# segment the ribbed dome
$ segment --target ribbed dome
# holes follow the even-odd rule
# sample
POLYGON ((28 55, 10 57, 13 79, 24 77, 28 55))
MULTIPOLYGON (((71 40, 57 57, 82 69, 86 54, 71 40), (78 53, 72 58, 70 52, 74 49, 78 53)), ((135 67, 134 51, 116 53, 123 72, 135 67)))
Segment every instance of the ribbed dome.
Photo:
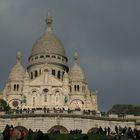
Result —
POLYGON ((21 65, 20 61, 21 57, 19 52, 17 55, 16 61, 17 60, 16 64, 15 65, 12 69, 9 75, 8 81, 9 80, 23 80, 25 72, 25 70, 23 66, 21 65))
POLYGON ((72 67, 70 71, 70 76, 72 81, 85 81, 85 76, 83 71, 80 66, 76 63, 72 66, 72 67))
POLYGON ((65 56, 65 52, 64 47, 62 43, 56 36, 52 31, 47 31, 40 37, 41 38, 37 40, 34 45, 32 49, 31 56, 38 54, 42 54, 46 53, 57 54, 64 56, 65 56))
POLYGON ((49 13, 46 19, 47 28, 44 34, 37 40, 33 46, 31 54, 31 56, 38 54, 42 54, 46 53, 57 54, 63 56, 65 56, 65 52, 64 47, 62 43, 57 36, 53 33, 51 25, 52 25, 52 18, 50 14, 49 13))
POLYGON ((70 71, 70 76, 72 81, 85 81, 85 76, 83 71, 79 65, 77 61, 78 59, 78 55, 76 51, 74 54, 74 61, 75 61, 73 66, 72 67, 70 71))

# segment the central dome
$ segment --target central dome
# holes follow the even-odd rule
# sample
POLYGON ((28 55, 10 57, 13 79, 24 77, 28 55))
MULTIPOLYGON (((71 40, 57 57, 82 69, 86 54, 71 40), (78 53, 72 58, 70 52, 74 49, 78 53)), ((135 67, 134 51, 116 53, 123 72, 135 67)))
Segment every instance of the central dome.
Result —
POLYGON ((49 31, 47 30, 35 43, 32 49, 31 56, 38 54, 46 53, 53 54, 58 54, 62 56, 65 56, 65 52, 64 47, 62 43, 55 34, 51 31, 49 31))
POLYGON ((66 70, 68 73, 69 69, 67 65, 67 62, 68 60, 66 56, 64 46, 58 37, 53 33, 52 26, 52 18, 50 14, 48 14, 46 20, 46 29, 45 31, 34 44, 32 48, 31 55, 29 56, 27 69, 29 73, 30 77, 30 79, 34 79, 35 78, 39 75, 41 75, 44 71, 43 67, 47 64, 49 64, 51 68, 51 73, 56 76, 54 73, 54 69, 56 74, 57 71, 57 74, 60 80, 60 76, 61 74, 61 79, 63 79, 63 74, 66 70))
POLYGON ((46 20, 47 28, 45 32, 43 34, 34 44, 31 52, 31 56, 33 56, 39 54, 57 54, 65 57, 65 52, 64 47, 62 43, 58 37, 54 34, 51 27, 52 23, 52 17, 49 15, 48 15, 46 20))

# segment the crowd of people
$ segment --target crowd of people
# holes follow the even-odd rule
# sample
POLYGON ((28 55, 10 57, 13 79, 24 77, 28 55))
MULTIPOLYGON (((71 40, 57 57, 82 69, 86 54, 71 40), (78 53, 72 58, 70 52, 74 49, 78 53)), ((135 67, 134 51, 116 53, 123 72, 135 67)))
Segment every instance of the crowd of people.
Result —
MULTIPOLYGON (((30 140, 50 140, 48 134, 44 134, 41 130, 36 130, 36 132, 33 132, 30 128, 28 131, 22 128, 14 128, 13 125, 10 125, 9 127, 8 123, 5 127, 4 132, 3 130, 1 137, 0 135, 0 140, 25 140, 23 139, 30 140)), ((112 136, 117 139, 120 139, 120 137, 124 136, 128 138, 129 139, 140 139, 140 131, 139 131, 136 129, 132 129, 131 127, 127 127, 115 126, 114 130, 113 131, 109 128, 111 127, 106 127, 102 128, 101 125, 99 128, 93 129, 94 130, 90 131, 90 134, 108 135, 112 136)), ((82 130, 78 129, 74 129, 76 130, 70 130, 69 134, 82 134, 82 130)), ((56 131, 51 131, 51 133, 58 134, 60 134, 60 130, 54 130, 56 131)), ((86 140, 89 137, 85 137, 86 140)))
POLYGON ((93 131, 90 132, 92 133, 104 135, 111 135, 115 137, 116 138, 118 138, 122 136, 126 136, 128 138, 134 139, 137 138, 135 139, 140 139, 140 131, 136 129, 132 129, 131 127, 125 127, 127 126, 123 127, 119 126, 115 126, 114 131, 111 130, 110 127, 106 127, 102 128, 101 125, 99 128, 93 131))
POLYGON ((12 124, 10 127, 8 124, 7 124, 1 136, 0 135, 0 140, 25 140, 23 139, 30 140, 50 140, 49 136, 47 135, 49 134, 45 134, 40 130, 39 130, 35 132, 33 132, 30 128, 28 132, 27 132, 23 129, 15 129, 12 124))
POLYGON ((16 140, 23 140, 26 134, 24 130, 23 129, 15 130, 12 124, 10 127, 8 124, 7 124, 3 132, 1 137, 3 137, 0 139, 6 140, 10 140, 10 138, 15 137, 16 137, 16 140))
POLYGON ((82 130, 80 129, 76 129, 74 130, 70 130, 70 134, 82 134, 82 130))
POLYGON ((49 113, 53 111, 55 113, 61 113, 65 112, 72 113, 75 111, 80 111, 85 115, 91 115, 89 114, 96 115, 96 111, 86 110, 81 111, 82 110, 78 109, 72 110, 68 108, 66 111, 65 108, 55 108, 55 107, 51 109, 49 108, 43 107, 45 108, 31 108, 33 109, 28 108, 24 109, 26 108, 23 109, 19 108, 15 109, 11 109, 8 113, 7 111, 6 114, 30 114, 31 112, 31 114, 36 112, 37 111, 42 111, 42 113, 49 113))

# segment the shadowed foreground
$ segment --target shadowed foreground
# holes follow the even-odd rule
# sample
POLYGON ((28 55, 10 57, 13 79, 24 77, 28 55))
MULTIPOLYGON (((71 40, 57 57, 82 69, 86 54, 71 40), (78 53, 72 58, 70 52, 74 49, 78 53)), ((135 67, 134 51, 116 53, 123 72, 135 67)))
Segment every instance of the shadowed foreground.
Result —
MULTIPOLYGON (((115 140, 113 137, 100 135, 91 135, 77 134, 50 134, 46 136, 44 136, 41 140, 115 140)), ((32 134, 31 137, 27 137, 29 136, 25 137, 25 139, 23 140, 40 140, 40 139, 38 139, 36 138, 36 134, 32 134)))

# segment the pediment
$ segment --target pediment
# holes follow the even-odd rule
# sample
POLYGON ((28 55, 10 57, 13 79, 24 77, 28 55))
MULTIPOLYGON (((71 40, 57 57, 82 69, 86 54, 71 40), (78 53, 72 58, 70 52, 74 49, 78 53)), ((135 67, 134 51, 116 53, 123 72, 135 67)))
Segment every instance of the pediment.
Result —
POLYGON ((43 86, 47 85, 52 86, 62 86, 63 85, 62 81, 58 79, 52 75, 48 73, 45 73, 39 76, 35 79, 31 81, 30 80, 30 85, 35 86, 39 86, 43 85, 43 86))

